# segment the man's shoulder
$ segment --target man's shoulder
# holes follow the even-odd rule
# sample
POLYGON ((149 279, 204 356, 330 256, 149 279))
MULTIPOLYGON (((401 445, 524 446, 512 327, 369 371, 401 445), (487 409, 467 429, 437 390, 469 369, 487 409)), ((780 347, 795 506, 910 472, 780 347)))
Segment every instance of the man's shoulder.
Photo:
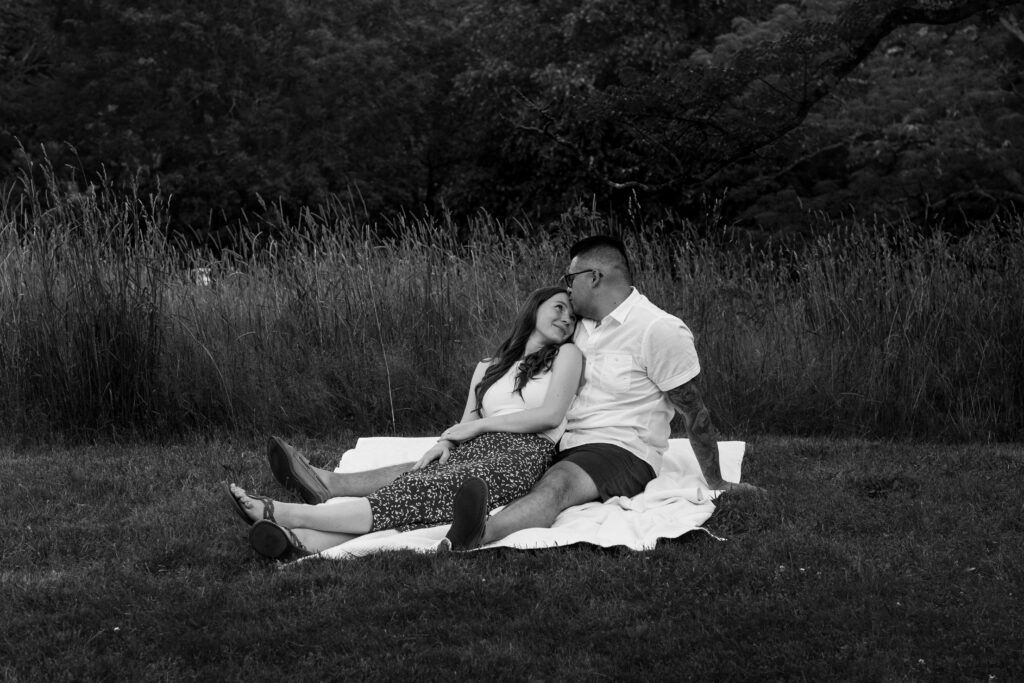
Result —
POLYGON ((679 316, 670 313, 649 301, 646 297, 641 297, 637 302, 627 321, 631 328, 630 336, 634 338, 644 352, 652 357, 676 353, 681 351, 686 352, 692 347, 694 341, 692 331, 679 316))
POLYGON ((665 310, 652 302, 645 296, 640 294, 634 303, 626 322, 647 327, 659 322, 669 325, 681 325, 685 327, 683 320, 678 316, 665 310))

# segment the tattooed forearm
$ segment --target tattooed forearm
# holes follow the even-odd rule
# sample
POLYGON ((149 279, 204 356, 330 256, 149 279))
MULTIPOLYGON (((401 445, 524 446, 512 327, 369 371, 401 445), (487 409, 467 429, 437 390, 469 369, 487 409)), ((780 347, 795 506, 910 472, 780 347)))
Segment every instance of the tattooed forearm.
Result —
POLYGON ((703 472, 710 485, 721 481, 718 457, 718 444, 719 436, 695 380, 692 380, 668 392, 668 397, 683 418, 689 440, 703 472))

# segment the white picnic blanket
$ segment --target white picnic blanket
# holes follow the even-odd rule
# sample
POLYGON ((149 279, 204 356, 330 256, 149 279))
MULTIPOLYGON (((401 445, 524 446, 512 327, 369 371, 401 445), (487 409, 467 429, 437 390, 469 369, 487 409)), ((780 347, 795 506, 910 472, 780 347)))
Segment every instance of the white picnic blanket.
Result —
MULTIPOLYGON (((503 547, 531 549, 587 543, 604 547, 623 546, 639 551, 653 549, 659 538, 675 538, 698 528, 711 516, 717 492, 709 490, 687 439, 671 439, 661 472, 647 486, 644 492, 632 497, 616 497, 604 502, 594 502, 572 507, 562 512, 550 528, 531 528, 522 530, 479 549, 503 547)), ((371 437, 359 439, 355 447, 344 454, 336 472, 354 472, 416 460, 437 441, 437 437, 371 437)), ((349 559, 389 550, 412 550, 433 554, 450 524, 404 532, 385 530, 363 535, 313 556, 330 559, 349 559)), ((724 480, 738 482, 746 443, 741 441, 719 442, 720 465, 724 480)), ((324 503, 328 505, 344 499, 336 498, 324 503)))

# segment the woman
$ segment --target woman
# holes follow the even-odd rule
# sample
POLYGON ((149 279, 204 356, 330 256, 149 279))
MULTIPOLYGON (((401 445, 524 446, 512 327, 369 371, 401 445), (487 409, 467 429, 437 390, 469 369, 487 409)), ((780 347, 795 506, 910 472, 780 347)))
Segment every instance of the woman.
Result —
POLYGON ((583 361, 581 351, 570 343, 576 320, 565 288, 547 287, 532 292, 517 316, 511 333, 492 357, 479 363, 473 375, 462 420, 442 433, 440 441, 422 456, 412 470, 368 496, 315 505, 285 503, 250 494, 232 483, 228 488, 236 511, 251 526, 249 541, 256 551, 268 557, 278 557, 290 551, 313 552, 339 544, 355 535, 391 528, 407 529, 451 523, 454 496, 466 477, 477 477, 487 482, 491 506, 504 505, 528 492, 551 463, 556 444, 566 426, 566 413, 580 382, 583 361))

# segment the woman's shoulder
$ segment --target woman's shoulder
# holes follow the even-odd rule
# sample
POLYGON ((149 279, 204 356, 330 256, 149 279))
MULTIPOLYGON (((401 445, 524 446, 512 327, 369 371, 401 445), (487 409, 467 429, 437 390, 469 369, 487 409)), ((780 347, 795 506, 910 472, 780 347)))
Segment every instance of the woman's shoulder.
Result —
POLYGON ((581 350, 573 342, 567 342, 559 347, 558 352, 555 358, 556 363, 559 359, 570 360, 574 360, 581 359, 583 355, 581 350))
POLYGON ((476 365, 473 372, 474 381, 478 381, 486 372, 494 360, 493 358, 486 358, 479 361, 476 365))
POLYGON ((565 354, 577 357, 582 356, 582 352, 576 344, 570 341, 563 344, 559 347, 559 355, 565 354))

